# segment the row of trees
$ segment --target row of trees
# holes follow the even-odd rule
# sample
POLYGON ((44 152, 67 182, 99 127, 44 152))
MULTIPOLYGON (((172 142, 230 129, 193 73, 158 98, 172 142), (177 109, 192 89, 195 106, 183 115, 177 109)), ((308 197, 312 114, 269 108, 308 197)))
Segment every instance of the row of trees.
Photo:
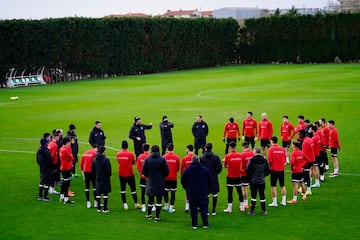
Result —
POLYGON ((264 18, 246 20, 242 28, 234 19, 210 19, 206 18, 194 19, 148 18, 104 18, 100 19, 80 18, 49 19, 39 20, 0 20, 0 75, 2 79, 9 68, 16 67, 24 67, 42 65, 52 68, 66 69, 66 71, 83 76, 108 76, 158 72, 214 66, 237 62, 248 63, 289 62, 331 62, 337 56, 344 60, 360 60, 360 14, 345 14, 306 16, 295 13, 283 15, 276 15, 264 18))

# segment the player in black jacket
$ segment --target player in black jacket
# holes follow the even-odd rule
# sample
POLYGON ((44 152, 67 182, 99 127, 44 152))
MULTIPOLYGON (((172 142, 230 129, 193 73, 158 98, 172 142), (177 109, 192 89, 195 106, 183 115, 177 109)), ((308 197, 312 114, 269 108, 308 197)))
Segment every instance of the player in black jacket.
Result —
POLYGON ((255 156, 251 159, 250 159, 248 164, 246 168, 247 175, 250 181, 251 199, 251 208, 247 215, 255 215, 254 211, 256 204, 257 192, 259 192, 261 206, 263 215, 268 215, 265 206, 265 177, 270 174, 270 170, 268 162, 261 154, 261 150, 259 147, 255 147, 254 150, 255 156))
POLYGON ((145 130, 153 128, 152 127, 152 123, 151 123, 148 125, 142 124, 141 119, 140 117, 136 116, 134 119, 134 123, 131 128, 129 132, 129 138, 133 140, 134 144, 134 149, 136 157, 136 158, 141 154, 143 153, 142 146, 146 141, 145 130))
POLYGON ((37 164, 39 165, 40 171, 40 178, 39 189, 38 200, 48 201, 51 200, 48 196, 48 193, 49 187, 52 181, 52 172, 53 168, 52 161, 49 149, 47 148, 48 140, 50 136, 49 132, 48 134, 44 134, 44 138, 41 139, 40 142, 41 145, 38 150, 36 155, 37 159, 37 164))
POLYGON ((163 116, 162 121, 160 124, 161 141, 162 145, 162 154, 163 156, 166 152, 166 149, 169 143, 173 143, 172 132, 172 130, 171 130, 174 126, 174 124, 168 121, 168 120, 167 116, 163 116))
POLYGON ((203 150, 203 154, 204 153, 204 149, 206 142, 206 138, 208 134, 208 126, 206 122, 202 120, 202 116, 200 115, 197 116, 197 121, 193 124, 192 129, 192 133, 194 137, 194 141, 195 155, 198 155, 198 150, 201 149, 203 150))

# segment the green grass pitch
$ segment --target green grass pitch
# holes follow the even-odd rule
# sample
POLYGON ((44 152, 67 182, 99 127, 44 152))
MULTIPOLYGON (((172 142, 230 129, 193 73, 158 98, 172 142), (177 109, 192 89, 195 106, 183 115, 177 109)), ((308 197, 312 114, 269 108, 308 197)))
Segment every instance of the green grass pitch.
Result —
MULTIPOLYGON (((0 202, 1 210, 0 239, 200 239, 360 239, 358 228, 360 196, 358 188, 360 177, 359 149, 360 115, 360 64, 320 64, 316 65, 244 65, 156 74, 70 82, 52 85, 0 90, 1 131, 0 144, 0 202), (327 178, 321 189, 315 189, 306 202, 299 201, 298 205, 267 209, 270 215, 262 217, 258 203, 255 216, 251 217, 237 211, 238 203, 234 200, 234 212, 229 215, 222 212, 227 205, 225 181, 226 168, 219 177, 221 182, 217 212, 217 216, 209 216, 210 229, 191 230, 190 216, 183 212, 184 202, 184 190, 178 185, 175 214, 161 213, 162 222, 158 223, 148 221, 139 210, 131 209, 125 213, 122 207, 115 155, 123 139, 128 139, 128 132, 135 116, 140 116, 144 123, 154 123, 154 129, 147 131, 148 143, 160 144, 160 135, 158 124, 165 113, 175 125, 173 132, 176 153, 183 157, 186 145, 192 143, 191 128, 197 114, 202 114, 209 127, 209 141, 214 143, 214 153, 224 156, 224 145, 221 140, 224 125, 231 116, 240 124, 248 111, 252 111, 258 121, 262 112, 267 112, 269 119, 273 122, 275 135, 279 136, 279 129, 282 115, 288 115, 291 122, 295 124, 297 115, 302 114, 313 122, 321 117, 335 120, 343 150, 339 153, 340 177, 333 179, 327 178), (95 120, 101 120, 107 139, 107 156, 111 159, 113 169, 112 186, 109 203, 110 214, 101 214, 92 209, 85 209, 84 185, 82 178, 75 178, 71 183, 71 189, 76 193, 75 204, 71 206, 60 204, 56 196, 52 202, 41 202, 36 200, 39 175, 35 155, 42 134, 56 128, 67 130, 69 123, 75 123, 82 153, 89 148, 88 136, 95 120), (10 100, 10 96, 19 96, 18 100, 10 100)), ((286 175, 287 199, 293 197, 289 171, 286 175)), ((266 179, 267 204, 271 202, 269 179, 266 179)), ((129 206, 133 207, 132 199, 128 193, 129 206)), ((130 141, 130 150, 134 149, 130 141)), ((136 179, 138 185, 138 173, 136 179)))

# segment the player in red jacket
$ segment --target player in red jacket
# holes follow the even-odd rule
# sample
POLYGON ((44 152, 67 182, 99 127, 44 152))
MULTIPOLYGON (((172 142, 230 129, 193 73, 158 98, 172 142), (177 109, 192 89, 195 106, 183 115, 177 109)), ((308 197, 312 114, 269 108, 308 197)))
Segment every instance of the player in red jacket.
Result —
POLYGON ((286 191, 284 178, 285 174, 284 174, 286 159, 286 153, 284 149, 277 144, 278 140, 274 135, 271 139, 271 145, 272 145, 268 150, 268 160, 270 167, 271 174, 270 176, 271 190, 273 202, 268 205, 268 206, 272 207, 276 207, 278 206, 277 201, 277 196, 276 185, 278 179, 281 189, 281 191, 282 199, 280 204, 283 206, 286 206, 286 191))
POLYGON ((273 134, 273 127, 271 121, 267 119, 267 115, 266 113, 262 113, 261 116, 262 120, 259 123, 259 139, 261 146, 262 155, 265 157, 266 155, 266 147, 269 148, 270 146, 270 140, 273 134))
POLYGON ((141 210, 142 212, 146 212, 145 198, 146 184, 146 177, 142 174, 142 170, 145 159, 150 155, 150 145, 146 143, 145 142, 142 146, 142 149, 143 153, 139 155, 137 159, 136 166, 140 176, 140 180, 141 196, 141 210))
POLYGON ((289 122, 288 117, 289 116, 284 116, 282 117, 283 123, 281 124, 280 131, 282 142, 282 147, 284 148, 286 155, 286 164, 289 164, 289 150, 291 142, 291 136, 293 135, 294 131, 294 126, 289 122))
POLYGON ((247 142, 249 146, 250 144, 252 145, 252 149, 254 148, 257 135, 258 131, 257 130, 257 121, 252 117, 253 115, 252 111, 247 113, 247 118, 243 120, 242 127, 242 135, 243 141, 247 142))
POLYGON ((68 190, 69 192, 70 183, 72 176, 73 163, 74 159, 72 152, 71 146, 72 138, 66 136, 63 140, 63 145, 60 149, 60 170, 62 174, 63 178, 63 182, 61 188, 60 197, 59 201, 62 202, 63 200, 64 204, 71 204, 75 202, 70 200, 69 201, 68 190))
POLYGON ((118 162, 118 172, 120 183, 121 198, 123 203, 124 209, 126 211, 129 209, 126 198, 126 184, 128 184, 131 190, 131 194, 135 204, 135 208, 141 208, 140 204, 138 202, 136 190, 135 178, 134 175, 133 166, 135 163, 135 155, 129 151, 128 150, 128 143, 125 139, 122 142, 122 150, 121 150, 116 154, 116 158, 118 162))
POLYGON ((53 138, 51 142, 47 146, 50 152, 51 157, 52 161, 53 169, 51 183, 49 189, 49 193, 52 194, 61 194, 55 190, 54 185, 55 187, 55 182, 58 169, 58 167, 56 167, 60 164, 58 163, 59 157, 59 147, 58 149, 59 134, 55 132, 53 135, 53 138))
POLYGON ((243 197, 241 188, 240 175, 241 163, 242 157, 241 153, 237 152, 236 149, 236 144, 234 141, 229 144, 231 152, 225 156, 224 163, 224 167, 227 168, 227 181, 228 201, 228 207, 223 211, 227 213, 232 213, 233 193, 233 188, 235 187, 239 197, 239 203, 243 202, 243 197))
POLYGON ((96 193, 96 189, 95 176, 93 172, 92 174, 92 163, 97 154, 98 148, 97 144, 94 144, 91 149, 90 149, 83 153, 80 163, 80 168, 82 172, 85 183, 85 190, 86 204, 87 208, 91 208, 90 195, 90 185, 91 183, 93 187, 94 203, 94 208, 97 208, 96 193))
POLYGON ((253 158, 255 155, 253 151, 252 151, 248 148, 249 146, 248 142, 244 142, 242 145, 241 159, 240 170, 240 178, 242 193, 244 201, 240 207, 240 211, 242 212, 249 208, 248 201, 248 193, 247 189, 249 185, 249 180, 246 171, 246 167, 251 158, 253 158))
POLYGON ((304 183, 304 176, 303 167, 306 165, 307 161, 306 155, 299 149, 300 147, 300 143, 298 142, 293 142, 293 151, 291 154, 291 166, 292 176, 293 194, 293 198, 290 200, 286 202, 290 204, 296 204, 297 202, 298 190, 298 184, 302 185, 301 186, 301 191, 303 194, 302 200, 306 200, 306 191, 304 183))
POLYGON ((298 135, 297 140, 300 144, 300 150, 302 146, 301 147, 303 139, 300 135, 300 131, 305 130, 305 126, 304 117, 303 115, 299 115, 297 119, 298 119, 298 124, 296 128, 295 127, 294 132, 291 138, 293 138, 297 133, 298 135))
POLYGON ((311 131, 306 133, 305 134, 305 130, 301 130, 300 132, 300 136, 303 140, 302 145, 302 150, 303 152, 306 156, 308 160, 307 164, 308 165, 304 166, 304 171, 305 175, 304 176, 304 180, 307 186, 307 193, 308 195, 312 195, 311 188, 311 184, 310 177, 311 171, 310 173, 311 168, 315 162, 314 145, 311 138, 312 136, 313 135, 311 131))
MULTIPOLYGON (((321 160, 321 153, 322 147, 321 132, 317 127, 316 125, 311 125, 309 129, 313 134, 312 141, 314 145, 314 149, 315 161, 312 166, 311 169, 311 176, 314 176, 315 178, 315 183, 310 186, 313 188, 319 188, 320 186, 320 182, 319 167, 322 161, 321 160)), ((312 182, 311 178, 310 181, 312 182)))
MULTIPOLYGON (((182 158, 180 171, 181 175, 182 175, 185 169, 189 167, 192 161, 192 158, 194 155, 193 151, 194 149, 193 145, 187 145, 186 150, 187 155, 182 158)), ((185 197, 185 208, 184 210, 187 214, 189 211, 189 203, 186 195, 185 197)))
POLYGON ((237 122, 235 122, 233 117, 232 116, 229 120, 228 124, 227 122, 224 128, 223 139, 221 140, 226 143, 225 154, 225 155, 228 154, 229 144, 231 142, 237 142, 238 139, 240 142, 240 130, 237 122))
POLYGON ((330 170, 329 169, 328 156, 326 151, 329 147, 329 144, 330 130, 326 124, 326 122, 325 118, 320 118, 319 122, 321 126, 322 134, 323 132, 323 140, 325 147, 325 151, 326 155, 324 155, 325 172, 326 171, 330 170))
POLYGON ((165 192, 164 199, 165 205, 164 210, 169 212, 170 213, 174 213, 175 211, 174 207, 175 199, 175 194, 177 190, 177 175, 180 169, 180 160, 179 156, 174 153, 174 145, 170 142, 167 146, 167 148, 168 152, 163 156, 167 162, 169 169, 169 173, 167 177, 165 179, 165 192), (170 190, 170 206, 169 203, 169 196, 168 194, 170 190))
POLYGON ((328 126, 330 130, 329 139, 329 145, 331 152, 331 157, 333 161, 334 167, 334 172, 329 176, 332 177, 337 177, 339 172, 339 168, 338 155, 338 150, 341 151, 341 148, 339 139, 338 135, 338 131, 335 127, 335 121, 333 120, 329 120, 328 122, 328 126))

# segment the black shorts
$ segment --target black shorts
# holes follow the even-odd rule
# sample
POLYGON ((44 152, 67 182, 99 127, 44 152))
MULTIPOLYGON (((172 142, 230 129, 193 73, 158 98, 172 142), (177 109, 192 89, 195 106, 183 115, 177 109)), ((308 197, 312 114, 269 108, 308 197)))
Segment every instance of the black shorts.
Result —
POLYGON ((315 163, 314 161, 313 166, 319 166, 321 162, 321 155, 317 156, 315 156, 315 163))
POLYGON ((270 147, 270 140, 268 139, 261 139, 260 141, 261 147, 270 147))
POLYGON ((133 174, 132 176, 123 177, 119 176, 120 184, 120 189, 122 192, 126 190, 126 184, 128 184, 131 190, 131 192, 135 192, 136 190, 135 182, 135 178, 133 174))
POLYGON ((304 173, 302 172, 300 173, 292 173, 292 182, 298 182, 296 183, 300 182, 303 182, 304 180, 304 173))
POLYGON ((331 157, 337 157, 338 156, 337 149, 338 148, 331 148, 330 153, 331 151, 331 157))
POLYGON ((279 181, 279 183, 282 188, 284 185, 284 171, 271 171, 270 180, 271 187, 275 187, 277 182, 278 179, 279 181))
POLYGON ((285 148, 290 148, 291 142, 292 141, 282 141, 282 147, 285 148))
POLYGON ((308 163, 303 167, 303 171, 305 172, 309 172, 312 165, 312 163, 308 163))
POLYGON ((165 190, 168 191, 176 191, 177 189, 177 180, 165 180, 165 190))
POLYGON ((146 188, 146 182, 147 182, 145 178, 140 178, 140 185, 139 183, 140 187, 145 188, 146 188))
POLYGON ((244 141, 248 143, 249 144, 255 144, 255 137, 253 137, 245 136, 244 141))
POLYGON ((228 187, 232 187, 241 186, 241 184, 240 177, 236 178, 227 177, 227 182, 226 186, 228 187))
POLYGON ((244 177, 240 177, 240 180, 241 186, 248 186, 249 184, 249 180, 247 176, 242 176, 244 177))

